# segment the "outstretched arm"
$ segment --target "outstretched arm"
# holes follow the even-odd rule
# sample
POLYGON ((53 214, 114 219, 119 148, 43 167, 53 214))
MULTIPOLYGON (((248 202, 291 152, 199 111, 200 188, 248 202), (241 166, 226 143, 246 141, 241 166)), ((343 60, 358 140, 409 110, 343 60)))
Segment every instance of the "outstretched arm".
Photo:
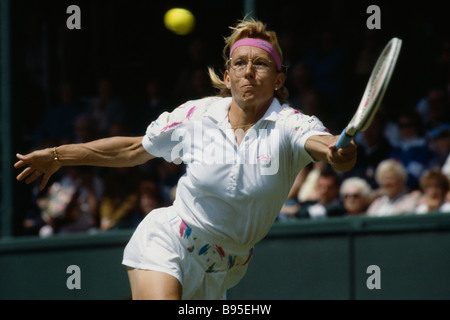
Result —
POLYGON ((14 164, 15 168, 25 167, 17 177, 18 182, 24 180, 28 184, 33 182, 43 175, 42 181, 39 188, 43 190, 52 175, 63 166, 91 166, 114 167, 130 167, 142 164, 155 157, 147 152, 142 145, 142 137, 113 137, 96 140, 91 142, 76 144, 69 144, 56 147, 43 149, 32 152, 26 155, 17 154, 18 161, 14 164))
POLYGON ((339 139, 339 135, 335 136, 329 135, 315 135, 308 138, 305 145, 306 151, 317 161, 322 161, 330 164, 335 169, 343 172, 351 170, 355 165, 357 157, 357 145, 352 141, 347 147, 336 150, 336 143, 339 139))

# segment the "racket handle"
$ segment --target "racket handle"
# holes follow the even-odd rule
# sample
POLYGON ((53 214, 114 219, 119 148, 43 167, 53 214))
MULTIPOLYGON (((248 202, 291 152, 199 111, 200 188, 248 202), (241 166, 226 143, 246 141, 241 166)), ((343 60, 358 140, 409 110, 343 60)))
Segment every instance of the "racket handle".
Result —
POLYGON ((341 149, 339 148, 344 148, 349 145, 353 137, 346 134, 346 130, 345 127, 341 134, 339 139, 338 140, 336 144, 336 150, 341 149))

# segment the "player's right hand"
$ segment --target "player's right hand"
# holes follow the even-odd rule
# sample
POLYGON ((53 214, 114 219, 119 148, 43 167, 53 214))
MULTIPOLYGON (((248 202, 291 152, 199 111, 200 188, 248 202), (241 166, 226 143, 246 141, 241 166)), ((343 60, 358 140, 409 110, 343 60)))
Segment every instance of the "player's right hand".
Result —
POLYGON ((356 163, 357 157, 357 146, 352 139, 349 144, 345 147, 338 149, 336 146, 340 136, 335 136, 335 142, 329 145, 329 151, 327 155, 328 162, 336 169, 342 172, 348 171, 352 169, 356 163))

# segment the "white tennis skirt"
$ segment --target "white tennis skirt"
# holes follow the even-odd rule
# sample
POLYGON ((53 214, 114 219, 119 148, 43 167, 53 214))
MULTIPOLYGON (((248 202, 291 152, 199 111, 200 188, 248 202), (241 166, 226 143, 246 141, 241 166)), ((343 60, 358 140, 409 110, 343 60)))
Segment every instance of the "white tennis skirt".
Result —
POLYGON ((164 272, 178 279, 182 286, 182 299, 224 299, 227 290, 237 284, 244 276, 253 253, 253 248, 245 252, 238 252, 230 248, 225 248, 219 244, 206 241, 197 236, 194 232, 177 214, 173 207, 155 209, 147 215, 137 228, 124 251, 123 264, 133 268, 164 272))

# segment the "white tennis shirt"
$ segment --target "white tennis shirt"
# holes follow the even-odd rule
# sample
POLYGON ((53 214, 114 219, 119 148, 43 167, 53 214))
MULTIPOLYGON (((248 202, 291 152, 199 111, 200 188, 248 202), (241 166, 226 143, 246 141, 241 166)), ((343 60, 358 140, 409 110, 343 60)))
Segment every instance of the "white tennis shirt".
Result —
POLYGON ((142 143, 147 152, 157 157, 162 157, 167 161, 186 162, 186 174, 179 179, 173 210, 199 235, 218 244, 231 245, 238 249, 250 248, 267 234, 286 199, 295 178, 300 170, 313 160, 304 147, 306 140, 313 135, 328 135, 328 131, 316 117, 305 115, 287 105, 281 105, 275 98, 264 116, 246 132, 243 141, 238 145, 232 128, 228 120, 228 111, 232 98, 209 97, 198 100, 190 101, 169 112, 165 112, 149 125, 142 143))

